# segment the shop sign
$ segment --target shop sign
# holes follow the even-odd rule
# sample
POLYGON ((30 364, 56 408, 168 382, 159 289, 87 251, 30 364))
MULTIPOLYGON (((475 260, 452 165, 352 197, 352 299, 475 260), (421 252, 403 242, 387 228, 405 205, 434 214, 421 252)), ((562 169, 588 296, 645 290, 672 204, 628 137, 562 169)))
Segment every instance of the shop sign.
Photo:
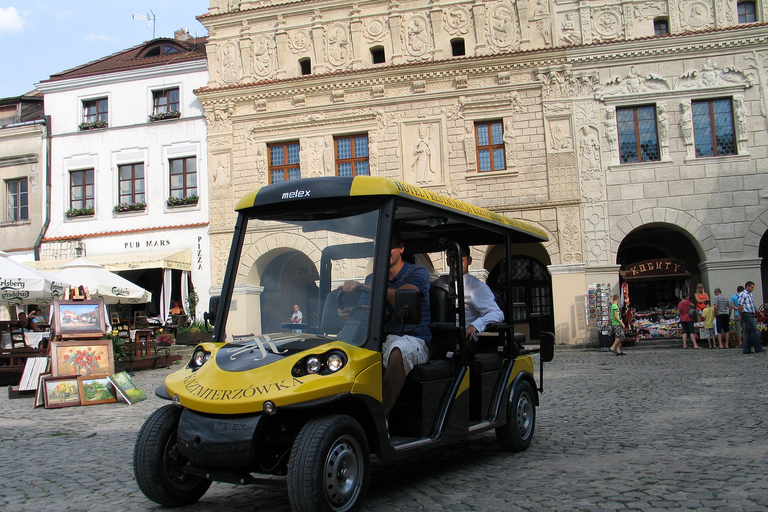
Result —
POLYGON ((627 265, 625 269, 620 272, 623 278, 665 276, 689 276, 685 264, 682 260, 663 258, 658 258, 634 263, 627 265))

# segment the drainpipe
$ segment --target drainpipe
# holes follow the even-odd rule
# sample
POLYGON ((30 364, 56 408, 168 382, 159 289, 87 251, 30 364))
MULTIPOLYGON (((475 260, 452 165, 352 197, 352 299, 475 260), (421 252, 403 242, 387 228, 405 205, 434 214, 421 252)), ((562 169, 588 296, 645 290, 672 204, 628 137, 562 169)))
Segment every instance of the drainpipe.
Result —
POLYGON ((50 223, 51 197, 51 177, 52 173, 51 166, 51 119, 50 115, 44 115, 45 136, 46 144, 45 167, 45 186, 46 190, 45 197, 45 215, 43 225, 34 245, 34 255, 35 261, 40 261, 40 247, 44 236, 50 223))

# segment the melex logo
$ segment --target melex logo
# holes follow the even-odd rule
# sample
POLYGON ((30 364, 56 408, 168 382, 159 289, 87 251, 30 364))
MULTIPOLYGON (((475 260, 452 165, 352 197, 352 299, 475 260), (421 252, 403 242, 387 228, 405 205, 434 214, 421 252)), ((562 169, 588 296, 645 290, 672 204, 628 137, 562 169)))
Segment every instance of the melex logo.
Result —
POLYGON ((125 288, 113 287, 112 286, 111 292, 116 296, 127 296, 130 294, 129 290, 125 288))
POLYGON ((0 289, 5 290, 21 290, 25 288, 25 282, 20 280, 18 281, 14 281, 10 279, 0 279, 0 289))
POLYGON ((311 190, 300 190, 296 190, 291 192, 287 192, 282 194, 282 199, 305 198, 310 197, 311 190))
POLYGON ((245 424, 232 422, 216 422, 214 425, 214 432, 233 432, 244 431, 246 426, 245 424))
MULTIPOLYGON (((235 361, 241 354, 253 354, 252 361, 258 361, 264 359, 268 354, 268 350, 274 354, 279 355, 287 352, 287 350, 279 350, 275 342, 267 335, 263 335, 263 339, 259 337, 251 337, 237 340, 236 348, 228 348, 224 349, 230 360, 235 361), (258 349, 258 352, 254 354, 254 349, 258 349)), ((277 342, 280 344, 296 341, 292 338, 282 342, 277 342)))

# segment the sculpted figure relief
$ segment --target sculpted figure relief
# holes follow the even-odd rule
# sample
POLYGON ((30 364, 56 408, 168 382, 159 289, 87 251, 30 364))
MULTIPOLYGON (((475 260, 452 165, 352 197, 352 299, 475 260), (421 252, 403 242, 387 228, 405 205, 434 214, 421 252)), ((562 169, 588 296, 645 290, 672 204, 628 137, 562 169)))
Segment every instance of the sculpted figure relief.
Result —
POLYGON ((583 126, 581 130, 581 139, 579 145, 579 151, 581 160, 582 170, 589 172, 600 171, 599 158, 600 143, 594 133, 588 126, 583 126))
POLYGON ((420 124, 418 131, 419 138, 413 147, 413 160, 411 166, 412 171, 415 175, 417 183, 422 184, 427 184, 435 173, 431 163, 432 147, 430 132, 430 127, 420 124))

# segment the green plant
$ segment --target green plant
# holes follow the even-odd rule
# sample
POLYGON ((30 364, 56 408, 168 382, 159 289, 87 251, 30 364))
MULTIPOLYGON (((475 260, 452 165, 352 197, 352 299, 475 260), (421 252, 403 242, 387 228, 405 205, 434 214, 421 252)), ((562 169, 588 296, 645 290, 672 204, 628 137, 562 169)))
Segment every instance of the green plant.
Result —
POLYGON ((180 327, 177 332, 180 334, 193 333, 208 332, 204 322, 200 321, 196 321, 185 327, 180 327))
POLYGON ((195 291, 190 291, 187 298, 186 310, 192 320, 194 320, 196 308, 199 300, 199 298, 195 291))
POLYGON ((93 215, 94 213, 94 207, 87 207, 85 208, 72 208, 66 211, 65 214, 66 217, 70 218, 82 216, 93 215))
POLYGON ((79 125, 79 129, 82 131, 92 129, 102 128, 106 128, 109 124, 105 121, 95 121, 91 122, 84 122, 79 125))
POLYGON ((165 112, 149 115, 149 121, 152 122, 161 120, 179 118, 181 114, 181 112, 177 110, 172 110, 174 111, 165 112))
POLYGON ((147 206, 145 202, 137 202, 135 203, 123 203, 116 205, 113 209, 115 213, 127 212, 136 211, 141 211, 145 210, 147 206))
POLYGON ((119 331, 116 329, 112 331, 105 334, 112 339, 113 351, 113 357, 116 362, 121 361, 125 359, 127 354, 126 353, 124 345, 125 343, 124 339, 119 337, 119 331))
POLYGON ((171 207, 192 204, 197 204, 200 198, 196 195, 191 195, 186 197, 181 198, 173 197, 169 197, 167 200, 167 205, 171 207))

